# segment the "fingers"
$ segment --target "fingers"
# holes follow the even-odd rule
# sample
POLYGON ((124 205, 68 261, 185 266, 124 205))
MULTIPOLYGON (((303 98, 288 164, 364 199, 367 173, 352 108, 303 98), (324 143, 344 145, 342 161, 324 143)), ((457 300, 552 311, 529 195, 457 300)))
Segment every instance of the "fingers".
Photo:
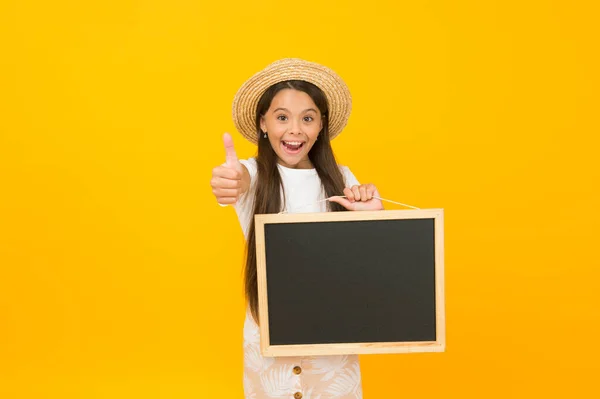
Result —
POLYGON ((235 197, 217 197, 217 202, 222 205, 231 205, 236 203, 237 202, 237 198, 235 197))
POLYGON ((241 188, 242 184, 241 180, 237 179, 230 179, 219 177, 214 176, 210 181, 211 187, 215 188, 230 189, 239 189, 241 188))
POLYGON ((377 189, 373 184, 365 184, 363 185, 356 185, 349 188, 344 188, 344 194, 346 198, 336 196, 328 198, 331 202, 335 202, 343 206, 347 209, 353 211, 363 211, 382 210, 383 206, 381 200, 377 199, 379 196, 377 189))
POLYGON ((367 195, 367 189, 366 185, 361 185, 359 186, 360 200, 363 201, 363 202, 368 200, 367 195))
POLYGON ((234 147, 233 139, 229 133, 225 133, 223 136, 223 141, 225 149, 226 155, 226 164, 231 167, 235 167, 239 161, 234 147))
POLYGON ((355 201, 360 201, 361 199, 361 197, 359 187, 361 187, 356 185, 351 188, 355 201))
POLYGON ((216 198, 218 203, 222 205, 235 204, 239 198, 242 188, 242 176, 240 172, 227 166, 219 166, 213 169, 213 173, 210 184, 211 184, 212 191, 216 198))
POLYGON ((343 192, 344 194, 348 200, 348 201, 353 202, 356 200, 353 191, 349 188, 344 188, 343 192))
POLYGON ((329 201, 337 203, 349 210, 352 211, 356 210, 355 209, 355 205, 357 205, 353 202, 351 202, 347 199, 339 196, 329 197, 329 201))
POLYGON ((367 200, 369 200, 373 199, 374 196, 376 196, 375 194, 377 190, 375 186, 372 184, 368 184, 366 188, 366 194, 367 200))
POLYGON ((242 178, 242 174, 239 170, 230 168, 231 167, 225 166, 218 166, 214 168, 213 169, 212 173, 213 177, 215 177, 232 180, 241 180, 242 178))
POLYGON ((213 169, 211 183, 212 191, 216 198, 219 204, 224 205, 235 204, 239 198, 242 190, 244 168, 238 158, 234 146, 233 139, 229 133, 224 133, 223 138, 223 143, 225 150, 226 160, 225 164, 218 166, 213 169))
POLYGON ((344 188, 344 194, 348 199, 351 202, 359 201, 363 202, 368 201, 372 199, 376 196, 378 196, 376 187, 372 184, 364 184, 362 185, 356 185, 349 188, 344 188))
POLYGON ((239 197, 239 190, 235 189, 213 189, 213 194, 214 194, 216 198, 232 198, 237 200, 239 197))

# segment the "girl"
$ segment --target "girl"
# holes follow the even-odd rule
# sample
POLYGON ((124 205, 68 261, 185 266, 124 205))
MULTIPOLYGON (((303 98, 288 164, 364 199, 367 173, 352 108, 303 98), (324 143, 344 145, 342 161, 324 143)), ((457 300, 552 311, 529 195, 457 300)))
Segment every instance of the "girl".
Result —
POLYGON ((211 185, 218 203, 222 205, 232 204, 235 208, 247 242, 245 274, 245 292, 248 305, 244 327, 244 390, 246 399, 280 398, 291 399, 362 398, 361 372, 357 355, 343 356, 282 357, 278 358, 261 357, 258 322, 258 300, 254 220, 254 214, 289 212, 308 212, 372 210, 383 209, 376 187, 371 184, 360 184, 348 168, 337 165, 330 143, 341 131, 347 122, 351 107, 351 97, 346 84, 332 71, 324 66, 298 59, 283 59, 272 64, 249 79, 238 91, 233 101, 233 117, 236 127, 245 138, 258 145, 257 157, 238 161, 231 136, 226 133, 223 138, 226 154, 226 163, 213 169, 211 185))

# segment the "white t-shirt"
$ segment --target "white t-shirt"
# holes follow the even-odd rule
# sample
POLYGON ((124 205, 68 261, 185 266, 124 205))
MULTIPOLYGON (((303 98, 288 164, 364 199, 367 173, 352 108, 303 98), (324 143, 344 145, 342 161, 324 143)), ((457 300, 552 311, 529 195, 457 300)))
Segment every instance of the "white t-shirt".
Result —
MULTIPOLYGON (((285 209, 281 209, 288 213, 298 213, 325 212, 327 205, 325 201, 317 202, 327 197, 322 187, 321 182, 318 176, 316 169, 296 169, 288 168, 278 164, 284 190, 281 196, 285 195, 285 201, 282 201, 282 207, 285 203, 285 209)), ((255 158, 248 159, 239 161, 247 168, 251 178, 251 183, 248 192, 243 195, 234 206, 236 210, 244 235, 246 239, 252 216, 253 205, 251 200, 256 186, 257 168, 257 163, 255 158)), ((346 187, 350 187, 359 183, 348 167, 340 166, 345 182, 346 187)), ((344 195, 342 192, 337 195, 344 195)))

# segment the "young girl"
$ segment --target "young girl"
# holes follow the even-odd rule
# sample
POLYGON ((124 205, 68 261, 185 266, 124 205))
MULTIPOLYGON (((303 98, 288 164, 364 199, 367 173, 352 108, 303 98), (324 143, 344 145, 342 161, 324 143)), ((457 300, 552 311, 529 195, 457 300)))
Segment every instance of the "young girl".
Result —
POLYGON ((361 376, 358 356, 261 357, 258 322, 258 299, 254 219, 255 214, 277 213, 371 210, 383 209, 376 187, 371 184, 360 184, 348 168, 337 165, 330 143, 342 130, 346 124, 351 108, 351 98, 348 88, 338 75, 324 66, 298 59, 283 59, 272 64, 249 79, 238 91, 233 101, 233 117, 236 127, 245 138, 258 145, 257 157, 238 161, 231 136, 226 133, 223 138, 226 154, 226 163, 213 169, 211 184, 218 203, 222 205, 232 204, 235 208, 247 242, 247 254, 245 272, 245 290, 248 308, 244 325, 244 391, 246 399, 280 398, 291 399, 362 398, 361 376))

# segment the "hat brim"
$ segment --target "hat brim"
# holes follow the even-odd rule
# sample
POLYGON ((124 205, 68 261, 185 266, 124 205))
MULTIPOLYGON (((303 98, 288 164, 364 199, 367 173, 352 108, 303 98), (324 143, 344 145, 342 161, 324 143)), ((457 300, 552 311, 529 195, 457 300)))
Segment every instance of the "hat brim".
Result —
POLYGON ((300 80, 309 82, 320 88, 324 93, 328 103, 329 121, 329 135, 331 140, 339 135, 347 123, 351 112, 352 102, 350 91, 344 81, 332 70, 319 64, 295 58, 289 58, 274 62, 261 71, 255 74, 242 85, 234 97, 232 109, 233 119, 236 129, 247 139, 254 144, 258 144, 258 133, 256 127, 256 110, 259 99, 269 87, 277 83, 290 80, 300 80))

